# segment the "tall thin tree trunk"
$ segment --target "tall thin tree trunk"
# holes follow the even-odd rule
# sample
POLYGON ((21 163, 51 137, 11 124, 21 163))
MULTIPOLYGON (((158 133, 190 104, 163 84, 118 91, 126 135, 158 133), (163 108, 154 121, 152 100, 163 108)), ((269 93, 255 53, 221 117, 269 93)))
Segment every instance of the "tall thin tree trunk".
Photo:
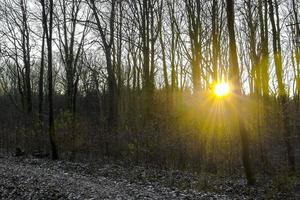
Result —
POLYGON ((54 160, 58 159, 58 151, 55 139, 54 119, 53 104, 53 88, 54 90, 53 83, 53 77, 52 72, 53 68, 52 55, 52 38, 53 18, 53 0, 49 0, 48 10, 49 20, 48 19, 46 12, 47 5, 45 4, 45 0, 41 0, 42 8, 43 28, 46 33, 48 57, 48 71, 47 69, 48 77, 48 87, 49 117, 49 135, 51 148, 52 158, 54 160), (48 24, 49 21, 49 26, 48 24))
MULTIPOLYGON (((227 22, 229 38, 229 55, 230 77, 233 84, 233 90, 238 96, 242 95, 240 79, 239 78, 239 70, 237 53, 236 44, 234 24, 235 17, 234 12, 234 0, 227 0, 227 22)), ((245 123, 240 113, 237 113, 239 125, 239 131, 241 139, 242 149, 242 159, 246 177, 249 185, 253 185, 255 181, 251 166, 249 148, 249 140, 248 138, 249 134, 245 126, 245 123)), ((236 100, 237 108, 241 108, 244 106, 242 101, 237 96, 236 100)))
POLYGON ((50 0, 49 3, 49 9, 50 7, 49 14, 49 35, 47 44, 48 50, 48 91, 49 111, 49 128, 50 140, 52 148, 52 159, 54 160, 58 159, 58 154, 56 145, 55 140, 54 120, 53 103, 53 89, 54 91, 53 82, 53 76, 52 72, 53 72, 52 52, 52 38, 53 10, 53 0, 50 0))
POLYGON ((291 129, 289 124, 290 118, 289 120, 288 102, 288 98, 287 94, 285 90, 283 79, 282 59, 281 50, 280 34, 279 23, 278 4, 277 0, 274 1, 274 5, 273 6, 273 1, 269 0, 268 0, 270 13, 269 11, 269 14, 271 23, 273 40, 273 51, 275 67, 276 76, 278 85, 278 96, 280 104, 281 111, 283 118, 284 140, 286 145, 289 165, 292 171, 296 170, 295 169, 295 157, 293 148, 291 142, 291 129), (275 13, 276 15, 277 20, 275 22, 275 13))
POLYGON ((169 88, 168 76, 167 67, 166 60, 165 45, 163 40, 162 27, 161 25, 159 32, 160 36, 159 37, 160 44, 161 46, 162 54, 163 70, 163 74, 165 87, 167 92, 168 92, 169 88))
POLYGON ((213 53, 212 57, 213 73, 212 78, 215 83, 218 81, 218 52, 219 54, 218 45, 218 21, 217 17, 218 13, 218 0, 213 0, 212 11, 212 49, 213 53))
POLYGON ((45 31, 43 30, 41 53, 41 60, 39 76, 39 95, 38 99, 39 99, 38 107, 39 123, 41 123, 42 125, 43 119, 43 109, 44 91, 44 69, 45 47, 45 31))

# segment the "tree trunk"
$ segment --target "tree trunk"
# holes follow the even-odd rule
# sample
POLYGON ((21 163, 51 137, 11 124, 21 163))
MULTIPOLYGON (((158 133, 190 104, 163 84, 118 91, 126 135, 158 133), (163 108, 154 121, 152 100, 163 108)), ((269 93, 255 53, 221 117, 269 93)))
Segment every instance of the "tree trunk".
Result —
POLYGON ((288 98, 287 94, 286 93, 283 80, 282 57, 281 52, 280 31, 279 26, 279 22, 278 5, 277 0, 274 1, 274 6, 272 1, 268 0, 270 13, 269 11, 269 14, 271 23, 273 40, 273 51, 275 67, 276 76, 278 85, 278 95, 281 111, 283 118, 284 140, 286 145, 289 165, 292 171, 296 170, 295 169, 295 157, 292 145, 291 144, 291 129, 289 123, 288 98), (275 23, 275 13, 277 14, 276 15, 277 20, 275 23), (275 12, 274 14, 274 7, 275 8, 275 12))
POLYGON ((41 56, 41 60, 39 76, 39 95, 38 99, 39 99, 38 107, 39 119, 39 123, 41 123, 42 125, 43 119, 43 109, 44 91, 44 61, 45 55, 44 57, 45 51, 45 32, 43 29, 42 45, 41 56))
POLYGON ((44 30, 46 33, 47 44, 48 58, 48 87, 49 117, 49 135, 52 154, 51 153, 53 161, 54 160, 58 159, 58 151, 55 139, 54 119, 53 104, 53 89, 54 89, 53 85, 52 64, 53 66, 52 57, 52 38, 53 18, 53 0, 49 0, 49 7, 48 9, 49 21, 46 13, 46 8, 45 1, 41 0, 42 7, 43 25, 44 30), (47 21, 48 22, 49 22, 49 27, 48 25, 47 21))
MULTIPOLYGON (((236 45, 235 33, 234 26, 234 22, 235 18, 234 13, 234 0, 227 0, 227 22, 229 37, 229 60, 230 72, 230 76, 233 86, 233 92, 240 96, 242 95, 241 88, 241 86, 239 78, 239 71, 237 54, 236 45)), ((250 161, 248 132, 245 126, 245 123, 240 113, 237 113, 239 125, 239 130, 241 139, 242 149, 242 159, 246 177, 249 185, 253 185, 255 181, 252 170, 250 161)), ((241 108, 244 106, 242 101, 241 101, 238 96, 235 100, 237 105, 237 108, 241 108)))

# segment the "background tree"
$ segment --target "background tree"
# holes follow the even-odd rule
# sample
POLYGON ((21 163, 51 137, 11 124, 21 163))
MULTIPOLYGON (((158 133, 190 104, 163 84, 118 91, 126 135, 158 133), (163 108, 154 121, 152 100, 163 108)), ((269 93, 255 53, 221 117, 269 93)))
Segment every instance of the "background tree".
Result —
MULTIPOLYGON (((242 95, 240 79, 239 78, 239 70, 237 53, 236 46, 235 34, 234 25, 234 0, 227 0, 227 21, 229 40, 229 58, 230 72, 231 82, 233 83, 234 91, 238 96, 242 95)), ((249 145, 248 132, 242 119, 242 116, 239 112, 238 116, 239 126, 239 130, 241 138, 242 148, 242 158, 246 176, 248 181, 248 184, 253 185, 255 180, 253 174, 250 161, 249 150, 249 145)), ((236 99, 238 107, 238 108, 242 108, 243 104, 240 99, 236 99)))
POLYGON ((275 68, 276 75, 278 87, 278 95, 283 119, 284 133, 284 138, 286 145, 288 157, 288 161, 290 166, 292 170, 295 170, 295 162, 294 151, 291 145, 291 135, 290 124, 289 126, 290 121, 288 111, 287 99, 287 95, 284 84, 283 75, 282 61, 281 46, 280 34, 279 13, 279 6, 277 0, 273 1, 275 2, 269 1, 268 0, 269 6, 270 13, 269 11, 269 13, 272 31, 272 40, 273 52, 275 68), (277 20, 275 22, 275 15, 277 20))
POLYGON ((52 159, 54 160, 58 159, 58 150, 55 139, 54 115, 53 106, 53 89, 54 91, 53 82, 53 70, 52 49, 52 43, 53 35, 52 37, 53 31, 53 19, 54 9, 53 0, 49 0, 49 2, 46 2, 43 0, 40 1, 42 8, 42 22, 44 31, 46 35, 47 47, 47 58, 48 64, 47 62, 48 71, 47 69, 48 91, 49 115, 48 114, 49 120, 49 135, 51 147, 52 159))
POLYGON ((283 1, 216 0, 210 1, 182 0, 92 0, 86 1, 38 0, 4 0, 0 8, 0 121, 0 142, 9 152, 18 147, 30 155, 37 151, 51 152, 54 158, 69 159, 120 159, 141 164, 154 164, 160 167, 229 175, 246 173, 249 183, 253 183, 255 175, 277 175, 299 169, 299 135, 297 129, 299 122, 298 80, 299 76, 298 46, 299 0, 283 1), (231 82, 231 94, 221 97, 214 93, 214 86, 221 81, 231 82), (250 163, 256 164, 253 171, 250 163), (41 123, 49 119, 49 123, 41 123))

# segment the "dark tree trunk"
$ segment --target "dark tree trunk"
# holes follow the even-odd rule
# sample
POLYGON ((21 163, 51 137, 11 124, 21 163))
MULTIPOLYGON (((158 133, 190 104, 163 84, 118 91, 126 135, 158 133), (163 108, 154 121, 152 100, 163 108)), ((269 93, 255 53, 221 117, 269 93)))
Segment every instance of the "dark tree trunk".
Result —
POLYGON ((201 33, 202 29, 201 25, 202 25, 200 20, 201 16, 200 17, 201 11, 201 1, 192 1, 190 0, 185 2, 187 14, 188 26, 189 35, 191 43, 191 54, 190 61, 192 74, 192 78, 193 90, 194 94, 198 93, 200 91, 201 87, 200 83, 202 82, 200 80, 201 76, 201 71, 200 67, 202 58, 202 49, 201 41, 202 43, 201 33))
POLYGON ((54 160, 58 159, 58 151, 57 146, 55 140, 54 118, 53 105, 53 89, 54 91, 53 82, 52 67, 53 63, 52 58, 52 38, 53 18, 53 0, 49 0, 48 10, 49 20, 46 13, 47 5, 46 5, 44 0, 41 0, 42 8, 43 26, 44 30, 46 33, 47 49, 48 55, 48 69, 47 71, 48 75, 47 80, 48 78, 48 87, 49 117, 49 135, 52 154, 51 153, 53 161, 54 160), (49 21, 49 25, 48 24, 49 21))
POLYGON ((273 47, 273 51, 275 67, 276 76, 278 85, 278 95, 281 111, 283 118, 284 140, 286 145, 289 165, 292 171, 296 170, 295 169, 295 157, 293 148, 291 142, 291 129, 289 124, 290 120, 289 118, 288 103, 288 97, 285 90, 283 78, 282 59, 281 51, 280 30, 279 19, 278 4, 277 0, 274 1, 274 5, 273 6, 273 1, 269 0, 268 0, 270 13, 269 11, 269 13, 271 24, 272 29, 273 47), (275 22, 275 14, 277 19, 275 22))
POLYGON ((109 39, 107 39, 107 37, 105 33, 107 30, 102 25, 98 14, 98 10, 95 3, 95 0, 89 0, 91 8, 93 11, 94 16, 96 20, 97 27, 100 34, 104 50, 106 60, 106 64, 108 88, 108 116, 107 120, 108 126, 108 130, 111 135, 115 134, 114 129, 116 128, 117 122, 117 115, 118 111, 117 106, 118 105, 117 100, 117 86, 112 58, 112 47, 114 39, 115 13, 116 1, 112 0, 108 28, 109 26, 109 39))
POLYGON ((43 31, 42 41, 41 60, 39 76, 39 88, 38 107, 39 123, 43 124, 43 109, 44 91, 44 67, 45 61, 44 63, 45 53, 45 34, 46 34, 44 30, 43 31))
MULTIPOLYGON (((234 0, 227 0, 227 22, 229 38, 229 60, 230 72, 230 76, 233 86, 233 92, 240 96, 242 95, 241 88, 241 86, 239 78, 239 70, 237 54, 235 34, 234 25, 235 16, 234 15, 234 0)), ((240 113, 238 113, 239 129, 241 139, 242 149, 242 159, 246 177, 249 185, 253 185, 255 181, 251 166, 250 160, 249 149, 249 140, 248 138, 249 134, 245 126, 245 123, 240 113)), ((244 106, 239 97, 236 100, 237 108, 241 109, 244 106)))
POLYGON ((212 49, 213 53, 212 57, 213 73, 212 77, 214 83, 218 81, 218 56, 219 52, 218 35, 218 0, 213 0, 212 11, 212 49))

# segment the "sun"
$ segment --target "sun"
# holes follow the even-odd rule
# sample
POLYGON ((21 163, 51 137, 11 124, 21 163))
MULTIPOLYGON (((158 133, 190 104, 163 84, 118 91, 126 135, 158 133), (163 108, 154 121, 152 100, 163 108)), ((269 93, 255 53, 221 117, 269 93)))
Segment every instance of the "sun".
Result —
POLYGON ((223 97, 229 95, 230 91, 230 87, 228 83, 223 82, 215 84, 214 89, 214 94, 219 97, 223 97))

